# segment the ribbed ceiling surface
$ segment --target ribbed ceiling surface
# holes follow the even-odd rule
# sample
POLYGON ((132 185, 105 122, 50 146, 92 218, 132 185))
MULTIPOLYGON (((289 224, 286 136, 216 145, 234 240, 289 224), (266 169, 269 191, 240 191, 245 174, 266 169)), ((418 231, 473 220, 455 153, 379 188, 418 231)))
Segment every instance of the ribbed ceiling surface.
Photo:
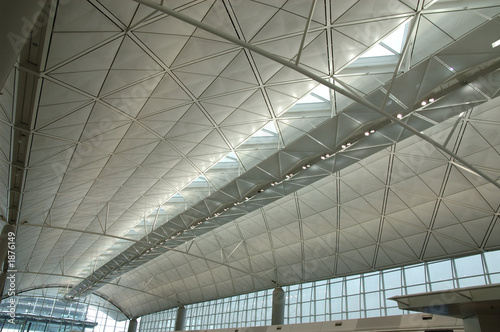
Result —
MULTIPOLYGON (((498 181, 495 185, 441 150, 372 110, 268 58, 131 0, 53 1, 39 68, 38 84, 29 87, 37 98, 31 123, 17 231, 18 290, 53 285, 74 287, 72 297, 91 290, 109 299, 132 317, 177 306, 281 285, 333 277, 495 249, 500 246, 499 206, 500 192, 498 181)), ((498 60, 500 49, 490 45, 500 38, 499 1, 317 0, 310 17, 312 1, 293 0, 257 1, 230 0, 184 1, 164 1, 170 8, 274 54, 320 76, 383 109, 427 135, 496 181, 500 173, 500 113, 498 60), (396 42, 385 38, 401 32, 396 42), (387 55, 377 56, 376 49, 383 48, 387 55), (422 107, 421 100, 437 99, 422 107), (396 69, 401 52, 404 56, 396 69)), ((12 196, 12 149, 19 90, 19 76, 30 69, 23 56, 0 94, 1 206, 4 216, 12 196)))

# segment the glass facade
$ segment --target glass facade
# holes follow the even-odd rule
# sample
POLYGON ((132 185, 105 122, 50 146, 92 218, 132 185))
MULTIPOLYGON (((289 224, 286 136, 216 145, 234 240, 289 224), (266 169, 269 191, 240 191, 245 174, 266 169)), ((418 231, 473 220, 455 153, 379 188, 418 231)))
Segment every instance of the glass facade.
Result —
MULTIPOLYGON (((466 257, 429 262, 386 270, 283 287, 286 295, 285 324, 290 324, 387 316, 409 313, 398 309, 397 302, 387 299, 394 296, 500 283, 500 250, 466 257)), ((186 305, 186 330, 232 328, 271 325, 272 289, 190 305, 186 305)), ((160 327, 167 331, 173 331, 175 326, 176 308, 142 317, 139 331, 144 332, 158 331, 160 327)))
POLYGON ((167 310, 151 314, 141 317, 139 325, 139 331, 174 331, 177 312, 177 308, 167 310))
POLYGON ((90 295, 78 301, 69 301, 62 298, 67 289, 55 288, 45 288, 25 292, 16 296, 4 299, 0 305, 0 332, 7 332, 21 331, 40 332, 78 331, 92 332, 126 332, 128 327, 128 318, 117 308, 106 300, 94 295, 90 295))

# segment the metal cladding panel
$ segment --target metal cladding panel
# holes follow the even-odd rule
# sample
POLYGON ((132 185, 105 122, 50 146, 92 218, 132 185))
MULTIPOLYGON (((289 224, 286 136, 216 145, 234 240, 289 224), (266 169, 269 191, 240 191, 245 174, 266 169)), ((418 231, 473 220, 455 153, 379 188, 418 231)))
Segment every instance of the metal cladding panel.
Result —
POLYGON ((68 295, 94 291, 121 304, 131 317, 175 306, 273 287, 273 281, 290 284, 498 248, 498 227, 492 222, 498 213, 498 163, 498 62, 500 48, 491 47, 497 39, 500 7, 496 1, 385 1, 317 2, 309 29, 304 33, 310 7, 295 1, 268 2, 214 0, 199 2, 176 2, 174 10, 230 36, 233 42, 133 1, 89 1, 60 1, 36 49, 22 55, 0 95, 0 207, 3 216, 14 215, 20 244, 18 251, 19 290, 43 286, 49 281, 71 289, 68 295), (399 120, 435 141, 429 143, 401 126, 399 120), (197 279, 198 285, 190 287, 182 281, 197 279), (381 116, 380 108, 399 119, 381 116), (456 156, 443 151, 443 145, 456 156))

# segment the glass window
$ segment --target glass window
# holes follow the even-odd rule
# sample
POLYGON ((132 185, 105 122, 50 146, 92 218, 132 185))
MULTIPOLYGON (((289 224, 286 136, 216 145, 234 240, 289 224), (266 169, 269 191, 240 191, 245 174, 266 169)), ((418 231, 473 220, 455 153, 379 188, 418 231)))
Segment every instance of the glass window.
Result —
POLYGON ((326 282, 325 284, 317 286, 315 289, 316 289, 315 296, 315 300, 321 300, 326 299, 327 295, 327 287, 326 282))
POLYGON ((373 293, 369 293, 365 294, 365 301, 366 309, 376 309, 381 307, 380 298, 380 292, 371 292, 373 293))
POLYGON ((458 278, 482 275, 484 274, 483 268, 482 259, 481 255, 476 255, 455 259, 455 265, 457 273, 458 278))
POLYGON ((448 281, 437 282, 431 283, 431 291, 447 290, 455 288, 452 280, 448 280, 448 281))
POLYGON ((404 269, 405 281, 406 285, 409 286, 424 284, 426 282, 425 273, 425 266, 423 265, 420 265, 416 266, 408 267, 404 269))
POLYGON ((334 282, 330 284, 330 296, 333 297, 338 297, 343 295, 343 283, 341 282, 334 282))
POLYGON ((399 269, 397 270, 391 270, 383 273, 384 283, 384 285, 385 289, 400 288, 401 286, 401 270, 399 269))
POLYGON ((401 310, 397 307, 388 307, 386 310, 386 312, 388 316, 393 315, 400 315, 404 314, 403 310, 401 310))
POLYGON ((429 264, 428 267, 429 271, 430 281, 433 282, 444 280, 452 279, 453 275, 452 276, 451 262, 452 261, 449 260, 445 261, 434 263, 429 264))
POLYGON ((489 252, 484 253, 484 257, 486 262, 487 268, 489 273, 499 273, 500 271, 500 249, 499 251, 489 252))
MULTIPOLYGON (((500 251, 467 257, 420 264, 376 272, 284 287, 286 298, 286 307, 287 317, 285 323, 289 324, 392 315, 398 315, 408 313, 398 309, 396 301, 386 299, 394 296, 486 284, 490 282, 500 282, 500 251), (483 269, 483 265, 487 266, 489 274, 483 269)), ((270 325, 273 289, 252 293, 187 306, 187 328, 193 330, 235 327, 260 326, 270 325)), ((153 320, 144 315, 140 331, 172 330, 175 322, 176 308, 155 315, 153 320), (155 322, 155 325, 146 325, 148 319, 155 322)), ((110 322, 107 326, 118 326, 118 322, 110 322)), ((89 316, 98 314, 89 309, 89 316)), ((109 319, 108 315, 100 316, 104 319, 109 319)))
POLYGON ((316 315, 323 315, 327 313, 327 305, 326 301, 317 301, 315 307, 315 311, 316 315))
POLYGON ((371 275, 365 275, 364 278, 364 291, 367 292, 377 291, 380 290, 380 275, 381 274, 378 273, 371 275))
POLYGON ((491 284, 492 283, 500 283, 500 273, 496 273, 498 274, 494 274, 490 275, 491 284))
POLYGON ((344 299, 345 298, 339 297, 338 298, 334 298, 330 300, 330 305, 332 314, 333 313, 341 313, 345 310, 344 299))
POLYGON ((361 279, 359 278, 355 278, 353 279, 348 279, 347 282, 346 287, 347 295, 358 294, 361 292, 361 279))
POLYGON ((347 318, 350 319, 357 319, 361 318, 361 313, 358 311, 348 311, 347 314, 347 318))
POLYGON ((459 279, 458 283, 460 288, 467 287, 486 285, 485 277, 483 276, 475 276, 477 277, 472 277, 459 279))
POLYGON ((310 288, 304 288, 306 289, 302 289, 302 302, 304 302, 311 301, 312 297, 311 299, 312 293, 312 289, 310 288))
POLYGON ((352 311, 359 310, 361 309, 360 304, 360 295, 350 295, 352 296, 347 296, 347 306, 348 312, 352 311))
MULTIPOLYGON (((14 298, 17 304, 16 309, 16 316, 21 317, 22 321, 29 325, 33 331, 67 331, 71 330, 102 331, 115 331, 119 325, 117 323, 119 320, 127 322, 127 317, 114 306, 110 303, 92 294, 82 299, 79 299, 80 302, 72 301, 70 302, 61 297, 66 293, 57 288, 46 288, 25 292, 15 296, 14 298)), ((0 311, 4 311, 9 308, 4 307, 11 301, 6 301, 0 305, 0 311)))
MULTIPOLYGON (((397 288, 395 289, 385 290, 385 293, 384 298, 387 299, 391 298, 391 297, 395 296, 404 295, 402 294, 402 290, 401 288, 397 288)), ((395 302, 391 300, 386 300, 387 304, 395 303, 395 302)))
POLYGON ((375 309, 373 310, 367 310, 366 312, 366 316, 367 318, 374 317, 381 317, 383 314, 381 309, 375 309))
POLYGON ((413 286, 408 286, 406 289, 406 293, 409 294, 423 293, 428 291, 428 290, 425 284, 421 285, 413 286))

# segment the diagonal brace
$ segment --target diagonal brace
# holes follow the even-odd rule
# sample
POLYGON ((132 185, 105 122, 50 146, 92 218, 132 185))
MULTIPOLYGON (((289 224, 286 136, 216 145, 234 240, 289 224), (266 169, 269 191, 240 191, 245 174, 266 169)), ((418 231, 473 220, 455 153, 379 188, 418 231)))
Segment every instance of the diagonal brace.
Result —
POLYGON ((156 3, 150 0, 132 0, 134 1, 169 15, 229 41, 244 48, 259 54, 284 66, 300 73, 312 79, 317 82, 326 86, 350 99, 363 105, 376 112, 426 141, 438 149, 455 159, 474 172, 500 189, 500 184, 492 178, 436 141, 424 134, 387 112, 366 100, 355 95, 311 72, 304 68, 300 67, 277 55, 266 51, 256 46, 251 44, 202 22, 196 20, 190 17, 156 3))

